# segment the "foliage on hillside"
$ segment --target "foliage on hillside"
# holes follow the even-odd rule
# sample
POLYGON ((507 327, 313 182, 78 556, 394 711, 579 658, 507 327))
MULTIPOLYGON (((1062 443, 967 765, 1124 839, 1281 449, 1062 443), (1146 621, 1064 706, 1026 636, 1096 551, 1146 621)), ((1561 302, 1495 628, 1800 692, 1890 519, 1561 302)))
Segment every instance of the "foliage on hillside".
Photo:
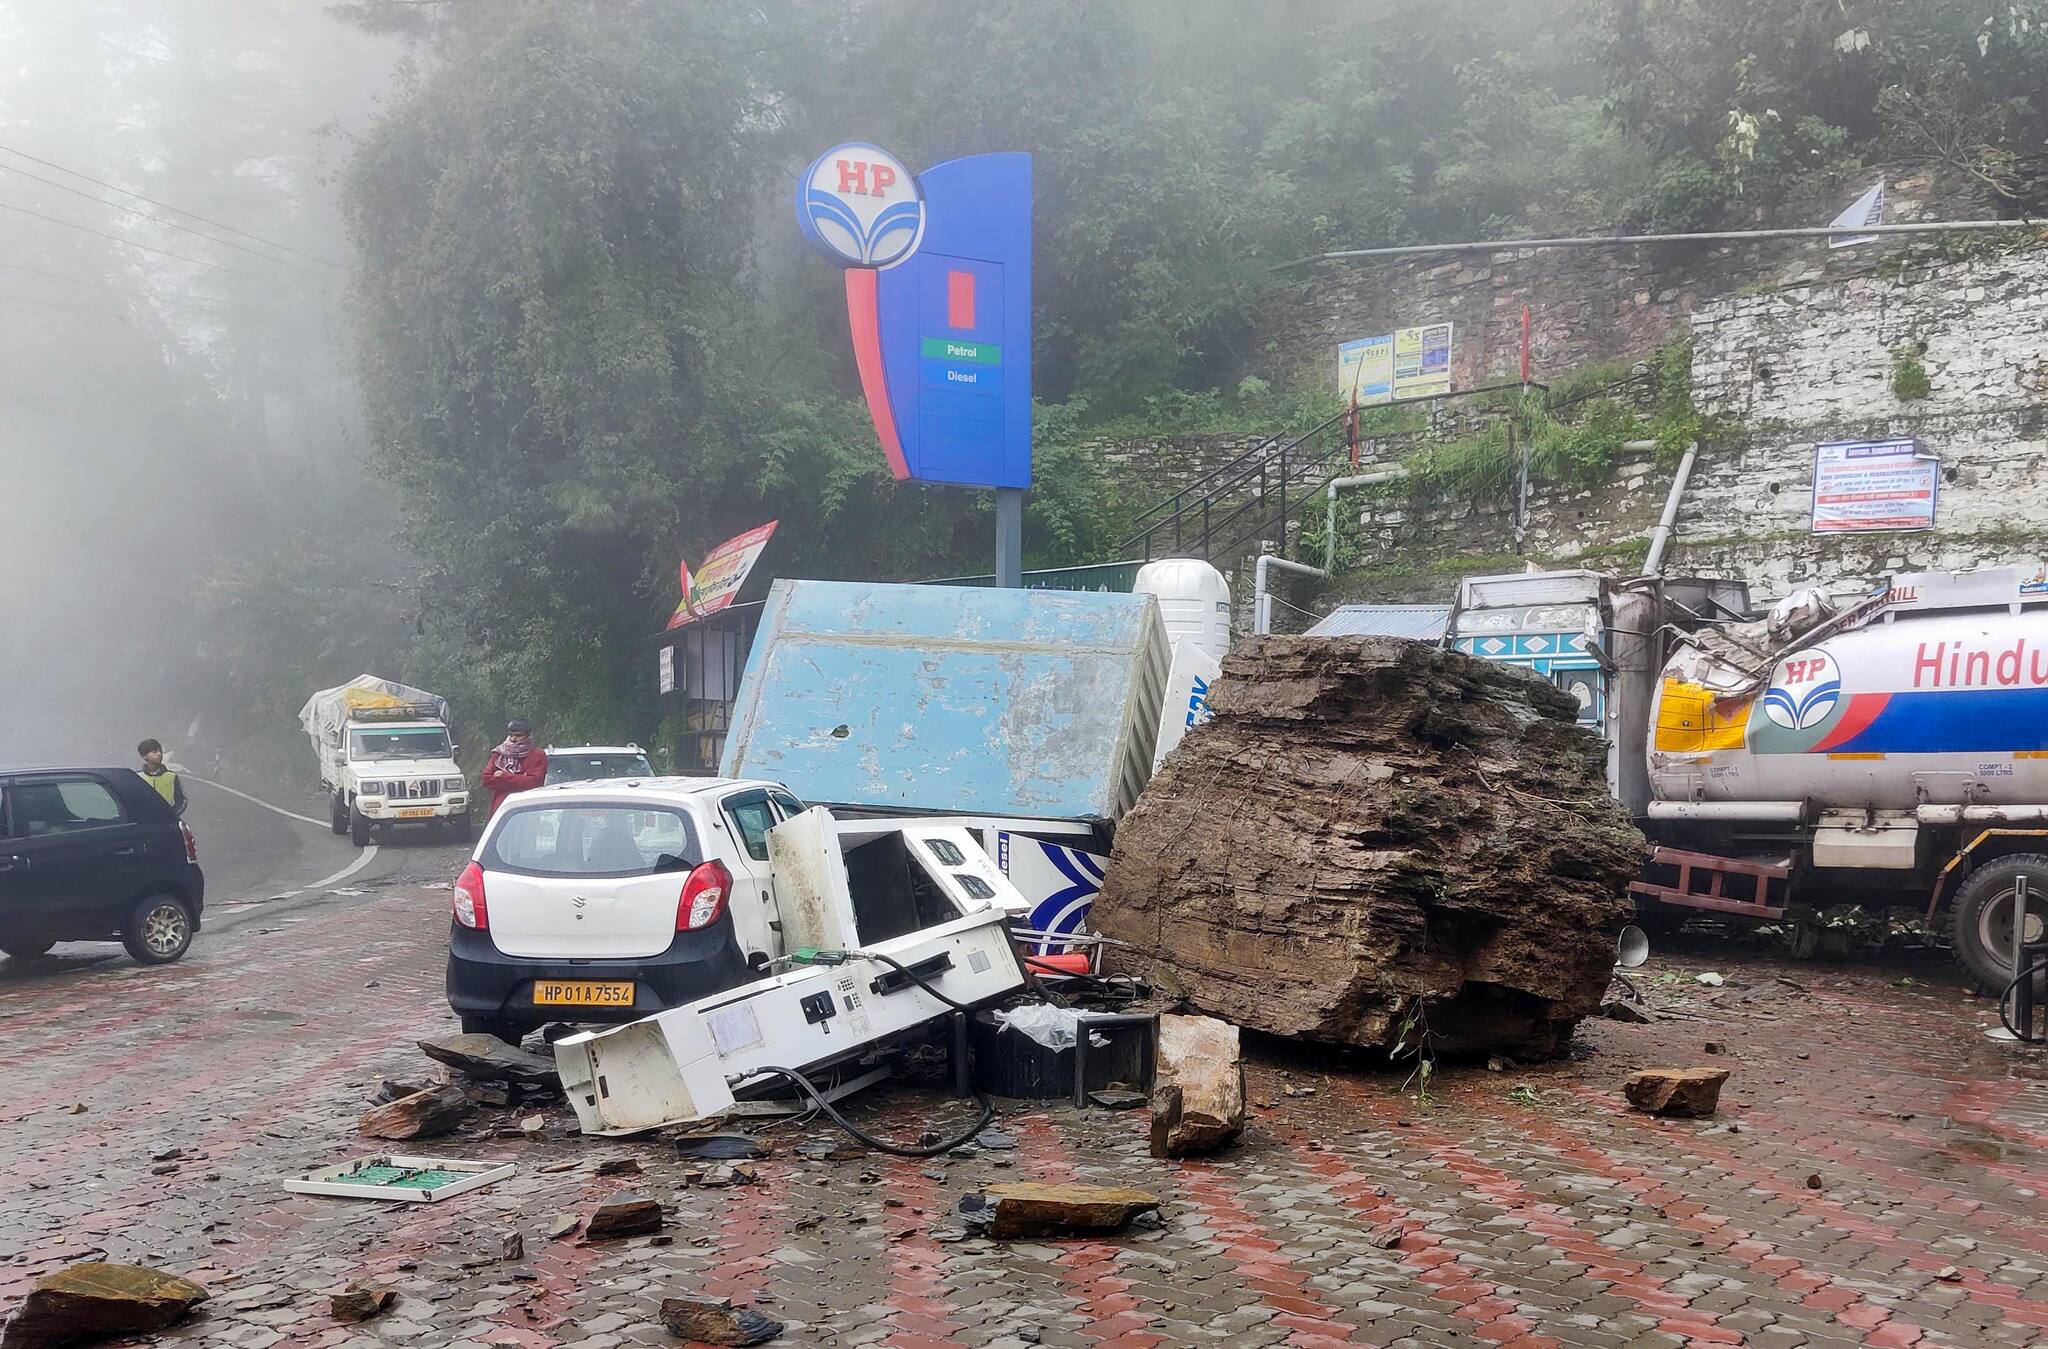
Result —
MULTIPOLYGON (((1291 390, 1203 395, 1260 368, 1252 318, 1276 264, 1323 248, 1611 224, 1681 227, 1746 217, 1801 174, 1900 151, 1941 156, 1998 185, 2012 180, 2010 147, 2048 140, 2048 103, 2035 76, 2048 52, 2048 0, 1999 0, 1990 19, 1941 0, 1843 0, 1823 6, 1754 0, 1402 0, 1370 6, 1303 0, 1269 23, 1224 0, 1029 1, 967 8, 941 0, 767 0, 743 6, 631 0, 363 0, 343 8, 367 26, 406 26, 422 43, 416 73, 354 157, 348 180, 357 262, 356 353, 381 470, 398 485, 429 577, 419 673, 484 707, 546 714, 559 734, 610 734, 652 726, 651 635, 675 598, 674 561, 770 516, 782 518, 771 571, 906 579, 986 566, 987 502, 892 484, 856 402, 834 270, 801 252, 784 204, 788 179, 815 150, 858 133, 920 165, 988 149, 1029 149, 1037 163, 1039 479, 1027 525, 1031 563, 1100 560, 1130 508, 1081 447, 1094 430, 1157 431, 1273 407, 1280 422, 1309 410, 1291 390)), ((1633 411, 1593 404, 1565 420, 1527 417, 1545 474, 1593 474, 1643 426, 1633 411)), ((1498 473, 1504 443, 1436 451, 1440 477, 1498 473)), ((1678 445, 1698 431, 1674 402, 1649 430, 1678 445)))

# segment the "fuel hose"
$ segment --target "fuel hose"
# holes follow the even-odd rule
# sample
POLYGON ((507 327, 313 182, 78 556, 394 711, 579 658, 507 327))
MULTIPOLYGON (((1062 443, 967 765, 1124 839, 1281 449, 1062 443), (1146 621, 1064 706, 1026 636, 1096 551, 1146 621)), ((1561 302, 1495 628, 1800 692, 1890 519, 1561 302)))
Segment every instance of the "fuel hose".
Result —
POLYGON ((865 1145, 888 1154, 909 1158, 925 1158, 939 1155, 961 1147, 980 1134, 994 1118, 995 1104, 986 1094, 977 1090, 974 1095, 981 1108, 980 1116, 963 1132, 952 1138, 928 1145, 903 1145, 880 1138, 865 1131, 841 1115, 808 1078, 796 1070, 777 1066, 762 1066, 754 1071, 778 1076, 788 1081, 813 1102, 837 1127, 865 1145))

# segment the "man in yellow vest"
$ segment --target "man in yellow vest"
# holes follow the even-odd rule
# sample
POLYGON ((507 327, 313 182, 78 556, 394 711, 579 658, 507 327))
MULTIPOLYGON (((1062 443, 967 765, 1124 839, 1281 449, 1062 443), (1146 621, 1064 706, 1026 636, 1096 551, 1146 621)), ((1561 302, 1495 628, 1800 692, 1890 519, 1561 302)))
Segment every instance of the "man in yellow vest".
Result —
POLYGON ((173 809, 178 817, 182 817, 187 807, 187 799, 178 775, 165 766, 163 748, 158 740, 150 738, 140 742, 137 748, 143 762, 140 772, 146 782, 158 792, 173 809))

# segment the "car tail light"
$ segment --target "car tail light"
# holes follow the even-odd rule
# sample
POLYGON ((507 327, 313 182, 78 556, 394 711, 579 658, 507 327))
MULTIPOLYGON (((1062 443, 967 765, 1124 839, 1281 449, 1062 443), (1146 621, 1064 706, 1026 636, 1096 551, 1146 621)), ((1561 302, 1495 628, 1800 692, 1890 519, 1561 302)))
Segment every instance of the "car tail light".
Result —
POLYGON ((193 864, 197 864, 197 853, 196 838, 191 829, 180 822, 179 827, 183 840, 186 862, 193 864))
POLYGON ((696 931, 708 927, 724 913, 730 896, 732 880, 729 870, 720 862, 712 860, 700 864, 691 871, 685 882, 679 900, 677 915, 677 931, 696 931))
POLYGON ((484 874, 478 863, 472 862, 466 866, 454 886, 453 908, 455 921, 465 927, 481 931, 489 930, 484 874))

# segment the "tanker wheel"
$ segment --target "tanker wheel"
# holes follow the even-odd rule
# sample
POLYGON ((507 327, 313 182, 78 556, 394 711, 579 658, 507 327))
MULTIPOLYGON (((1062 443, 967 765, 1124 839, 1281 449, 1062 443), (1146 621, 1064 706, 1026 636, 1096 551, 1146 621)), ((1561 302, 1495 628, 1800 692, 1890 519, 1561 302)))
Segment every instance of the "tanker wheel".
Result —
MULTIPOLYGON (((2023 926, 2026 941, 2035 942, 2048 935, 2048 854, 2017 854, 1996 859, 1976 869, 1958 890, 1951 907, 1952 950, 1959 964, 1988 992, 1999 993, 2011 982, 2015 919, 2016 879, 2023 874, 2027 879, 2029 895, 2023 926)), ((2036 990, 2048 989, 2048 979, 2036 979, 2036 990)))

